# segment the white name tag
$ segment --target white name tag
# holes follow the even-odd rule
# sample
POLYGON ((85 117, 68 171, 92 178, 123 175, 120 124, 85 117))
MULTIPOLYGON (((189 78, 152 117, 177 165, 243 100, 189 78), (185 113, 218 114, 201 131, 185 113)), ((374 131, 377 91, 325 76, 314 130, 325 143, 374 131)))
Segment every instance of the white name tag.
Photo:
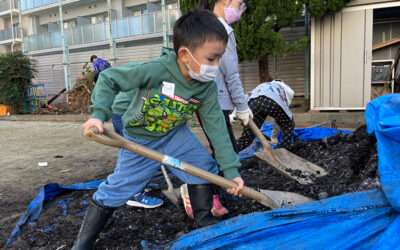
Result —
POLYGON ((174 96, 175 84, 173 83, 171 83, 163 81, 162 92, 162 94, 173 97, 174 96))

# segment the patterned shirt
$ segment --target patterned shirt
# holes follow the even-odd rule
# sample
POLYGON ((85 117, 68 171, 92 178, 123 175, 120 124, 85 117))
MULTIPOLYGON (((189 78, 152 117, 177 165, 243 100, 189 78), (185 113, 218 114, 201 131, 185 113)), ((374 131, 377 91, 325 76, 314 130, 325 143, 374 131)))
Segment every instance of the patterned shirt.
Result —
POLYGON ((102 71, 108 68, 112 67, 110 63, 107 61, 100 58, 97 58, 95 62, 93 63, 94 71, 94 81, 97 82, 98 77, 101 71, 102 71))

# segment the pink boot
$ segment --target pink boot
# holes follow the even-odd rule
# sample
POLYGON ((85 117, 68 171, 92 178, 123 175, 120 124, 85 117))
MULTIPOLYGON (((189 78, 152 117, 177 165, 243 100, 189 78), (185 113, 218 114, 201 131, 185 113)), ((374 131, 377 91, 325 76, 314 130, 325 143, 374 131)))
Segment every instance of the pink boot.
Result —
POLYGON ((212 214, 217 217, 221 217, 230 212, 224 207, 223 207, 217 195, 213 195, 213 206, 211 210, 212 214))
POLYGON ((183 184, 180 188, 180 191, 184 206, 186 212, 188 216, 192 219, 194 219, 193 210, 191 206, 188 190, 187 184, 183 184))

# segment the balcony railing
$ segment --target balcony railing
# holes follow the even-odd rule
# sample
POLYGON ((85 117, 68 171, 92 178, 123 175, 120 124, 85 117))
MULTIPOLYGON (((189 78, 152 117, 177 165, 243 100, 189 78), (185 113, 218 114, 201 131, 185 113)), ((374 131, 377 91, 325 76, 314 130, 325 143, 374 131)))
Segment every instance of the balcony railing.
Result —
MULTIPOLYGON (((112 21, 112 32, 115 39, 133 37, 157 33, 162 33, 162 11, 150 13, 137 16, 132 16, 112 21)), ((109 39, 109 22, 104 22, 102 23, 85 25, 80 27, 64 30, 65 41, 68 46, 81 45, 96 42, 104 41, 109 39)), ((24 37, 24 45, 31 51, 61 47, 61 35, 59 31, 51 32, 24 37)), ((180 14, 179 9, 170 9, 166 11, 167 31, 171 31, 175 22, 179 17, 180 14)))
POLYGON ((18 0, 4 0, 0 2, 0 12, 9 11, 7 10, 14 9, 18 9, 18 0))
MULTIPOLYGON (((11 29, 0 30, 0 41, 3 41, 13 39, 12 33, 12 29, 10 28, 11 29)), ((14 29, 14 38, 21 38, 20 32, 18 28, 16 27, 12 28, 14 29)))
POLYGON ((58 0, 21 0, 21 9, 22 11, 30 9, 39 7, 58 2, 58 0))

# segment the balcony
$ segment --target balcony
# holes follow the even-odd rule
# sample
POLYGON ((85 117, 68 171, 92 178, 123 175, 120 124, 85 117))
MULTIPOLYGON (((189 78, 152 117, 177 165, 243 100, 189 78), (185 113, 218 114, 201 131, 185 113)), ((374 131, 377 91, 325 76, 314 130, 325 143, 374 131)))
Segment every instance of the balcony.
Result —
MULTIPOLYGON (((112 21, 112 31, 116 42, 136 40, 162 36, 162 11, 136 16, 132 16, 112 21)), ((102 23, 85 25, 80 27, 64 30, 65 41, 70 49, 92 46, 95 44, 107 44, 109 41, 109 22, 104 22, 102 23)), ((61 47, 61 35, 59 31, 51 32, 24 37, 24 45, 30 51, 47 50, 61 47)), ((173 25, 180 15, 179 9, 170 9, 166 11, 167 32, 172 31, 173 25)))
POLYGON ((19 29, 17 27, 13 27, 13 32, 11 28, 10 29, 0 30, 0 45, 3 45, 10 44, 14 41, 19 42, 21 42, 21 37, 19 29), (13 36, 12 31, 13 33, 14 31, 14 39, 13 36))
MULTIPOLYGON (((34 13, 37 14, 41 14, 48 13, 49 10, 57 10, 58 8, 58 0, 22 0, 20 1, 21 7, 21 11, 23 15, 34 13)), ((98 0, 62 0, 62 3, 63 7, 67 7, 72 6, 76 7, 83 6, 97 2, 98 0)))
POLYGON ((5 15, 9 15, 11 11, 14 13, 18 13, 18 0, 4 0, 0 2, 0 17, 5 15))
POLYGON ((36 8, 47 5, 54 3, 58 3, 58 0, 21 0, 21 11, 24 11, 30 9, 36 8))

